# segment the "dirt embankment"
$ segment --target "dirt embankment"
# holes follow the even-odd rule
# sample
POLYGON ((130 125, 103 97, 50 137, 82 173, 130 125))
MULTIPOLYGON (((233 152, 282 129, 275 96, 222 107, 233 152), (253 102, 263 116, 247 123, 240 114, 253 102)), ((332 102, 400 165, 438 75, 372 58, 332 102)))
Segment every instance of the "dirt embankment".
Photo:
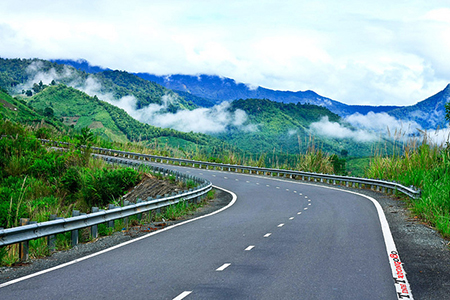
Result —
POLYGON ((157 194, 163 196, 174 192, 177 193, 185 189, 178 183, 172 183, 168 181, 159 179, 149 174, 145 174, 145 175, 141 182, 133 188, 130 192, 123 196, 123 200, 128 201, 132 203, 136 203, 138 199, 146 201, 148 197, 156 198, 157 194))

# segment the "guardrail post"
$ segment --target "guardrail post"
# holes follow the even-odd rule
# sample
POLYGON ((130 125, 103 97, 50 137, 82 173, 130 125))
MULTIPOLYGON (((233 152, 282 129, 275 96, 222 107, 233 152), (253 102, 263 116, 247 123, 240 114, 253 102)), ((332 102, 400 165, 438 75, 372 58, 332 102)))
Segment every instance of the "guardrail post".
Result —
MULTIPOLYGON (((130 218, 126 217, 122 220, 124 220, 125 228, 128 229, 128 219, 130 218)), ((130 205, 130 202, 126 200, 124 202, 124 207, 130 205)))
MULTIPOLYGON (((72 230, 71 233, 71 241, 72 247, 76 246, 78 243, 79 236, 78 231, 79 230, 72 230)), ((81 213, 77 210, 73 210, 72 215, 72 217, 79 216, 80 214, 81 213)))
MULTIPOLYGON (((49 249, 51 252, 55 251, 56 237, 55 235, 51 235, 47 237, 47 245, 49 249)), ((57 215, 55 214, 51 214, 49 218, 50 221, 55 220, 57 219, 57 215)))
MULTIPOLYGON (((156 211, 156 213, 160 214, 161 212, 161 208, 157 208, 156 211)), ((158 195, 157 194, 156 199, 160 199, 161 197, 161 195, 158 195)))
MULTIPOLYGON (((138 220, 141 221, 142 217, 142 213, 138 213, 137 216, 138 220)), ((136 202, 136 204, 143 202, 139 197, 136 202)))
MULTIPOLYGON (((98 238, 98 226, 96 225, 92 225, 91 228, 91 235, 93 239, 94 239, 98 238)), ((94 213, 99 212, 99 208, 97 207, 92 207, 91 212, 94 213)))
MULTIPOLYGON (((19 244, 19 257, 20 261, 24 261, 28 260, 29 250, 29 241, 24 241, 19 244)), ((28 224, 29 219, 27 218, 20 218, 20 226, 23 226, 28 224)))
MULTIPOLYGON (((114 228, 114 220, 110 220, 112 221, 108 221, 108 227, 110 228, 114 228)), ((108 205, 108 210, 116 208, 115 207, 115 205, 111 204, 108 205)))

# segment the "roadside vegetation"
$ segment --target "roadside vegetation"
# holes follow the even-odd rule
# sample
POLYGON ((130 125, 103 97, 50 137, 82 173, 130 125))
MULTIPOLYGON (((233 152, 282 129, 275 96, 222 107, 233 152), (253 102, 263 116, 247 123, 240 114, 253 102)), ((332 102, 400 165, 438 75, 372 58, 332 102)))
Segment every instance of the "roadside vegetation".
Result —
POLYGON ((419 199, 405 199, 413 213, 419 218, 431 226, 435 227, 445 238, 450 238, 450 149, 449 144, 439 146, 429 142, 425 136, 423 141, 412 140, 407 144, 402 152, 396 155, 390 156, 384 156, 380 155, 376 156, 371 160, 370 165, 366 172, 367 177, 396 181, 401 183, 406 186, 412 185, 421 189, 423 193, 419 199))
MULTIPOLYGON (((149 173, 149 170, 138 170, 110 165, 101 160, 91 158, 91 148, 96 138, 87 127, 75 134, 64 138, 72 144, 70 148, 64 151, 51 147, 42 145, 38 138, 58 139, 58 132, 49 128, 37 126, 27 126, 8 120, 0 119, 0 228, 8 228, 20 226, 22 218, 38 222, 49 221, 51 214, 60 217, 70 217, 74 209, 88 214, 92 207, 106 208, 111 203, 117 205, 124 194, 142 180, 144 173, 149 173)), ((5 248, 0 248, 0 265, 10 265, 18 260, 18 249, 16 244, 5 248)), ((30 253, 32 257, 41 257, 48 253, 47 245, 45 239, 30 241, 30 253)), ((185 206, 183 211, 178 207, 170 208, 153 218, 176 218, 194 208, 185 206)), ((56 248, 60 250, 69 248, 70 236, 66 234, 58 235, 56 248)), ((102 228, 99 233, 108 234, 113 230, 102 228)), ((193 187, 193 182, 188 182, 184 184, 188 188, 193 187)), ((174 184, 174 178, 167 179, 174 184)))

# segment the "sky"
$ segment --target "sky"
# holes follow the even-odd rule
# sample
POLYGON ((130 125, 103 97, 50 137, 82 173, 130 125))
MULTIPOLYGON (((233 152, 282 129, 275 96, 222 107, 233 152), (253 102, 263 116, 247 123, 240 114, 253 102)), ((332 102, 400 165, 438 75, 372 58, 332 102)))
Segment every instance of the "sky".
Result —
POLYGON ((349 104, 390 105, 412 105, 442 90, 450 81, 450 0, 380 0, 376 1, 334 0, 237 1, 195 0, 142 0, 114 1, 76 0, 68 1, 0 0, 0 58, 85 59, 94 65, 131 72, 145 72, 159 75, 178 74, 196 75, 201 74, 217 75, 234 79, 251 87, 260 86, 276 90, 312 90, 323 96, 349 104))

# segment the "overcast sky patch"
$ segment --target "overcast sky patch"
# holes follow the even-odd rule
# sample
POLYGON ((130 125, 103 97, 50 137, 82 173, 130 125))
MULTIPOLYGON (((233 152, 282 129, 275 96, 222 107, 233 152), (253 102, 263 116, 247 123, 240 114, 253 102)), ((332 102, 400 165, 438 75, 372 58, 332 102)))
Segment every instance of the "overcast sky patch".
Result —
POLYGON ((0 31, 0 56, 8 58, 78 59, 83 58, 95 65, 132 72, 147 72, 159 75, 176 74, 209 74, 232 78, 251 87, 261 86, 278 90, 312 90, 324 96, 349 104, 394 105, 411 105, 441 91, 450 81, 450 59, 450 3, 446 0, 421 0, 411 3, 396 1, 300 1, 294 0, 280 1, 180 1, 172 0, 96 1, 2 0, 0 31))

